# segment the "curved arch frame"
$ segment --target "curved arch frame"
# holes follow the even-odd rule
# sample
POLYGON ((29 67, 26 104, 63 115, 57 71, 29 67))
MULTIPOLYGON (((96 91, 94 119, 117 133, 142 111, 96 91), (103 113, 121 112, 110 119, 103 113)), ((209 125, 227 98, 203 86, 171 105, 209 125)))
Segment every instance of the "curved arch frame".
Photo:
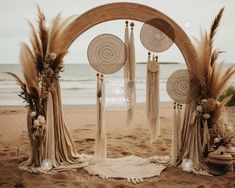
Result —
MULTIPOLYGON (((67 26, 65 30, 65 35, 63 35, 63 39, 61 45, 65 46, 67 50, 75 39, 90 28, 100 23, 107 21, 122 19, 129 19, 138 21, 142 22, 146 22, 152 19, 160 19, 168 23, 173 29, 175 33, 174 40, 175 43, 181 52, 183 56, 187 66, 189 70, 197 68, 193 64, 197 62, 197 56, 194 48, 191 41, 181 27, 170 18, 161 12, 157 10, 147 6, 141 4, 133 3, 111 3, 94 8, 86 12, 78 17, 67 26)), ((168 33, 164 33, 167 35, 171 38, 168 33)))
MULTIPOLYGON (((195 49, 191 41, 181 27, 170 18, 161 12, 157 10, 147 6, 139 4, 133 3, 111 3, 94 8, 86 12, 74 20, 66 26, 61 37, 60 42, 57 49, 62 49, 67 50, 71 45, 79 36, 90 28, 98 24, 108 21, 122 19, 129 19, 138 21, 146 23, 150 20, 157 19, 161 20, 171 26, 174 32, 174 39, 169 33, 165 32, 164 33, 173 40, 181 52, 183 56, 188 69, 189 70, 194 70, 194 73, 198 71, 196 65, 198 61, 197 54, 195 49)), ((186 105, 185 109, 185 113, 183 125, 183 135, 184 137, 189 128, 189 120, 195 106, 195 101, 186 105)), ((193 157, 191 157, 197 167, 201 167, 201 160, 203 157, 201 153, 197 153, 200 149, 199 148, 197 152, 191 151, 193 157)), ((186 147, 184 147, 180 155, 180 162, 182 157, 189 155, 190 146, 186 141, 186 147)), ((161 30, 160 26, 155 26, 160 30, 161 30)), ((202 147, 199 145, 195 147, 202 147)), ((191 143, 191 145, 195 142, 191 143)))

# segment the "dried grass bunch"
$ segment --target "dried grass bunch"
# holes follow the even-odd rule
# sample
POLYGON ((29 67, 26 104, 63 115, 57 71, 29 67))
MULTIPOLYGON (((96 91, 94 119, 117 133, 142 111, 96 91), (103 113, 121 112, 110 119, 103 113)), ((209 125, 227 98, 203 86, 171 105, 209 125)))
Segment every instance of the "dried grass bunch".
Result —
POLYGON ((195 69, 191 70, 196 76, 200 83, 198 88, 198 92, 197 111, 200 111, 201 118, 203 122, 203 126, 208 126, 210 133, 215 133, 209 135, 210 137, 209 139, 214 141, 215 135, 213 134, 217 133, 216 137, 222 137, 223 143, 220 141, 221 145, 228 144, 230 140, 227 133, 221 134, 227 130, 220 124, 223 124, 220 119, 224 106, 231 98, 230 96, 226 98, 220 102, 217 101, 219 96, 223 91, 232 77, 235 73, 235 66, 231 66, 224 71, 222 70, 223 62, 217 63, 219 55, 223 52, 213 47, 214 42, 214 38, 221 20, 224 11, 223 7, 213 22, 209 33, 207 32, 202 32, 200 41, 197 41, 197 45, 196 49, 198 58, 198 62, 195 69), (208 121, 205 124, 204 121, 208 121))
POLYGON ((61 19, 61 14, 58 14, 51 22, 50 26, 46 27, 46 19, 43 13, 38 6, 38 26, 37 30, 29 20, 28 23, 31 29, 32 34, 30 40, 31 45, 22 42, 20 47, 20 62, 22 66, 24 79, 22 79, 13 73, 7 72, 16 79, 17 83, 21 86, 21 93, 18 95, 23 98, 30 110, 36 112, 36 116, 44 114, 42 107, 42 100, 47 97, 49 91, 53 90, 55 82, 59 77, 59 73, 63 67, 63 58, 67 53, 67 49, 62 43, 64 42, 60 39, 65 35, 67 25, 72 22, 72 16, 64 20, 61 19))

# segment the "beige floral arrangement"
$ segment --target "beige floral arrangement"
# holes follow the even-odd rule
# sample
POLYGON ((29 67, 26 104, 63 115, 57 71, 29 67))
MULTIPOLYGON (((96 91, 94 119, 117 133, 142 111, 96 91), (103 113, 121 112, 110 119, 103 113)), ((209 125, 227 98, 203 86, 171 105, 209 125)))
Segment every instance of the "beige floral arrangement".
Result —
POLYGON ((211 29, 209 33, 203 32, 196 48, 198 57, 198 63, 195 65, 196 69, 191 70, 198 79, 199 80, 198 97, 197 105, 195 110, 195 114, 200 117, 201 121, 202 139, 204 156, 207 157, 209 152, 217 152, 217 150, 220 150, 231 142, 232 135, 227 126, 221 117, 224 107, 231 97, 227 97, 221 102, 218 101, 218 97, 223 91, 227 85, 229 81, 235 72, 235 67, 233 66, 230 67, 223 72, 222 70, 223 62, 218 64, 218 58, 222 51, 213 48, 214 38, 222 16, 223 14, 224 8, 222 8, 212 24, 211 29))
MULTIPOLYGON (((63 68, 63 59, 67 52, 67 48, 60 44, 64 41, 60 39, 66 34, 66 28, 72 20, 70 16, 68 19, 62 20, 59 13, 51 22, 50 26, 46 27, 46 18, 38 6, 38 26, 37 30, 29 20, 28 23, 31 29, 31 36, 30 41, 31 45, 22 42, 20 50, 20 61, 23 72, 23 79, 11 72, 6 73, 14 77, 21 88, 19 96, 23 99, 28 109, 28 129, 30 142, 32 150, 32 165, 36 166, 40 166, 42 162, 44 150, 43 148, 45 144, 47 127, 46 122, 46 103, 49 91, 53 93, 58 86, 59 74, 63 68)), ((56 93, 56 97, 58 97, 56 93)))

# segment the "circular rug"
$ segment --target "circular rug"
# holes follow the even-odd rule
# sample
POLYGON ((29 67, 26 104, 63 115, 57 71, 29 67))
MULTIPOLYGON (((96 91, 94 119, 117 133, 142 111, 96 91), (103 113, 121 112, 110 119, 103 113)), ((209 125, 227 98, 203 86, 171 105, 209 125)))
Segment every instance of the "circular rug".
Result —
POLYGON ((194 75, 189 71, 185 69, 181 69, 176 71, 169 77, 167 81, 167 85, 166 90, 167 88, 167 92, 171 98, 173 100, 178 103, 183 104, 185 104, 190 102, 196 99, 198 87, 199 87, 199 83, 194 75))
POLYGON ((140 38, 141 42, 145 48, 153 52, 161 52, 165 51, 171 47, 173 43, 174 37, 174 31, 172 27, 166 22, 160 19, 153 19, 148 21, 142 26, 140 34, 140 38), (169 35, 170 37, 170 38, 168 37, 169 35))
POLYGON ((114 35, 110 34, 103 34, 94 38, 89 45, 87 55, 88 53, 88 58, 89 62, 94 69, 99 72, 105 74, 109 74, 114 73, 121 69, 125 62, 126 56, 126 50, 125 45, 122 41, 121 39, 114 35))

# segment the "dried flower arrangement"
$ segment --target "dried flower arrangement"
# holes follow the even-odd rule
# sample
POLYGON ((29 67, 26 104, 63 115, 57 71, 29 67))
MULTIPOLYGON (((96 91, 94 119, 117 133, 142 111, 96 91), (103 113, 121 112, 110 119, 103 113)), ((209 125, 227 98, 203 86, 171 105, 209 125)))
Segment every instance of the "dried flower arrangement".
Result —
POLYGON ((195 114, 200 117, 201 121, 201 133, 203 134, 202 139, 204 156, 207 157, 209 152, 219 150, 223 147, 230 143, 231 139, 231 135, 227 129, 221 116, 224 106, 232 97, 228 97, 219 103, 218 98, 222 91, 224 90, 232 76, 235 74, 235 67, 233 66, 229 67, 225 72, 222 72, 223 63, 218 64, 217 62, 219 55, 222 51, 213 48, 214 37, 220 22, 221 18, 223 14, 224 8, 222 8, 217 16, 214 21, 211 27, 210 33, 202 33, 201 40, 197 41, 198 45, 196 49, 198 57, 198 63, 195 65, 196 69, 191 70, 199 81, 197 107, 196 105, 195 114))
POLYGON ((28 21, 32 34, 30 40, 31 46, 28 45, 22 42, 20 52, 20 62, 22 66, 23 74, 23 79, 11 72, 6 72, 15 78, 21 89, 19 96, 23 99, 28 109, 28 127, 30 142, 32 150, 32 165, 36 166, 40 166, 43 159, 44 148, 45 144, 47 127, 46 122, 46 109, 45 102, 49 92, 54 92, 57 83, 59 78, 59 74, 62 70, 63 66, 63 59, 67 52, 67 48, 61 44, 63 44, 62 35, 64 37, 66 28, 71 21, 71 17, 65 20, 61 20, 60 13, 56 16, 49 27, 46 27, 46 18, 38 6, 38 29, 36 29, 30 21, 28 21))

